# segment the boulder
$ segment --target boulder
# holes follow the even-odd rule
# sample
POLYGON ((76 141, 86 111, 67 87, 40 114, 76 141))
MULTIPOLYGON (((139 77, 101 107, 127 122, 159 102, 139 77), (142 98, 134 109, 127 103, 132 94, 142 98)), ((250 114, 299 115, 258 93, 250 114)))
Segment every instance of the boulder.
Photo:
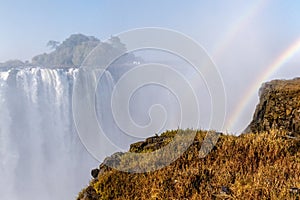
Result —
POLYGON ((97 169, 93 169, 91 172, 91 174, 93 178, 97 178, 100 171, 100 170, 96 168, 97 169))

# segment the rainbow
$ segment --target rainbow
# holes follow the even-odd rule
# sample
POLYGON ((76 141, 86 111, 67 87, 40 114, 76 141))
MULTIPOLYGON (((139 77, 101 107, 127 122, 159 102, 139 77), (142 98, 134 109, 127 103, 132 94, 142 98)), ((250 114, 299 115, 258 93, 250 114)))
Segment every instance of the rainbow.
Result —
POLYGON ((234 23, 228 29, 220 41, 216 43, 217 45, 215 49, 213 51, 214 58, 218 58, 219 56, 223 55, 223 52, 228 49, 229 44, 234 40, 239 32, 244 29, 251 20, 267 6, 270 1, 271 0, 262 0, 252 6, 234 23))
POLYGON ((249 103, 252 98, 257 92, 263 82, 265 81, 272 75, 290 59, 294 56, 294 54, 300 50, 300 37, 295 41, 282 53, 269 65, 266 69, 251 85, 246 91, 247 91, 243 97, 243 98, 236 107, 233 113, 229 118, 225 126, 227 130, 231 130, 231 129, 235 124, 238 119, 243 112, 245 108, 249 103))
MULTIPOLYGON (((216 43, 217 45, 213 50, 212 57, 215 59, 221 58, 219 57, 223 55, 223 52, 227 50, 229 46, 239 33, 242 30, 248 25, 250 21, 263 11, 265 7, 269 4, 270 0, 260 0, 262 1, 258 1, 258 3, 254 3, 242 16, 238 18, 238 20, 229 27, 225 33, 221 40, 216 43)), ((241 101, 230 117, 226 120, 225 129, 223 130, 231 130, 231 125, 234 124, 239 117, 245 105, 247 105, 250 100, 252 95, 246 94, 246 96, 247 97, 243 98, 248 100, 241 101)), ((257 89, 258 88, 253 86, 253 89, 249 89, 254 91, 253 95, 257 89)))

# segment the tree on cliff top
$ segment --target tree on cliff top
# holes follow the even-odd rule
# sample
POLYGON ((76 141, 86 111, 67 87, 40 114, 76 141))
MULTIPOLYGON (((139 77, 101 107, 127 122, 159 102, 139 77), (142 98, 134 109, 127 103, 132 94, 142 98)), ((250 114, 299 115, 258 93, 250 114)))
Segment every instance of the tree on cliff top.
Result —
POLYGON ((117 54, 117 52, 123 52, 126 50, 125 45, 121 43, 120 39, 116 37, 112 37, 107 43, 103 43, 95 37, 91 36, 86 36, 82 34, 73 34, 68 38, 60 44, 56 41, 52 40, 48 42, 47 46, 51 46, 55 50, 48 54, 45 53, 40 55, 35 56, 32 60, 32 64, 35 65, 49 67, 53 67, 58 66, 67 67, 69 66, 76 67, 80 66, 83 61, 88 54, 97 46, 105 52, 105 56, 109 57, 117 54))

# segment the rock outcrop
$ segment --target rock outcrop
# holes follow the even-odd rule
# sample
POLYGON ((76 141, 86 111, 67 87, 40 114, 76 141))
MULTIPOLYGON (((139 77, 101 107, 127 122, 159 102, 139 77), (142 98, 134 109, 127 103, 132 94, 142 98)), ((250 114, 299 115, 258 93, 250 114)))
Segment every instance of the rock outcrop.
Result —
MULTIPOLYGON (((137 199, 145 200, 152 199, 250 199, 299 199, 300 195, 299 191, 300 185, 300 139, 287 137, 284 131, 275 130, 267 132, 260 132, 260 134, 243 134, 239 136, 233 136, 221 134, 217 144, 213 150, 204 158, 199 158, 199 152, 207 132, 202 131, 198 131, 193 143, 182 156, 168 166, 152 172, 138 173, 122 172, 104 165, 105 163, 112 162, 120 162, 119 158, 127 153, 117 153, 105 160, 95 172, 100 172, 90 182, 89 186, 82 190, 78 195, 77 200, 99 200, 114 199, 118 200, 137 199)), ((172 131, 159 136, 151 137, 142 142, 131 145, 130 152, 152 152, 159 146, 163 146, 165 143, 161 141, 168 141, 168 136, 176 135, 176 131, 172 131)), ((128 168, 135 167, 137 163, 133 159, 129 162, 125 161, 128 168)))
POLYGON ((286 130, 287 131, 294 135, 294 134, 299 135, 300 133, 300 77, 292 80, 276 80, 269 82, 263 84, 259 92, 260 101, 256 108, 252 121, 248 127, 245 132, 253 132, 255 133, 263 131, 268 131, 272 129, 286 130))
MULTIPOLYGON (((152 172, 139 173, 123 172, 111 167, 114 163, 121 164, 128 169, 134 168, 145 163, 133 159, 128 161, 122 161, 121 157, 127 153, 116 153, 105 159, 100 166, 92 171, 93 178, 88 186, 79 193, 77 200, 128 199, 299 199, 300 167, 300 120, 300 78, 291 80, 277 80, 266 83, 260 88, 260 102, 257 106, 252 122, 247 129, 251 133, 238 136, 220 134, 219 140, 210 153, 205 157, 199 157, 199 153, 202 148, 203 142, 208 132, 198 130, 194 141, 187 150, 177 160, 163 168, 152 172)), ((130 146, 129 152, 140 153, 155 152, 170 142, 179 133, 188 134, 188 130, 182 131, 168 131, 158 136, 151 137, 143 141, 135 143, 130 146)))

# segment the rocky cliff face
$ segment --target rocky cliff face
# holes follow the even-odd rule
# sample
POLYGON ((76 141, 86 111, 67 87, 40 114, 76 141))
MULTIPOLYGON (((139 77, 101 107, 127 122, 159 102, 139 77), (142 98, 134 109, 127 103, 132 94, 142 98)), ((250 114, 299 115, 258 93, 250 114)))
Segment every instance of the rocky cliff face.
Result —
POLYGON ((269 82, 263 84, 259 92, 260 101, 256 108, 252 121, 248 127, 245 132, 250 132, 250 131, 255 133, 263 131, 268 131, 274 129, 286 130, 292 134, 300 134, 300 77, 292 80, 276 80, 269 82))

